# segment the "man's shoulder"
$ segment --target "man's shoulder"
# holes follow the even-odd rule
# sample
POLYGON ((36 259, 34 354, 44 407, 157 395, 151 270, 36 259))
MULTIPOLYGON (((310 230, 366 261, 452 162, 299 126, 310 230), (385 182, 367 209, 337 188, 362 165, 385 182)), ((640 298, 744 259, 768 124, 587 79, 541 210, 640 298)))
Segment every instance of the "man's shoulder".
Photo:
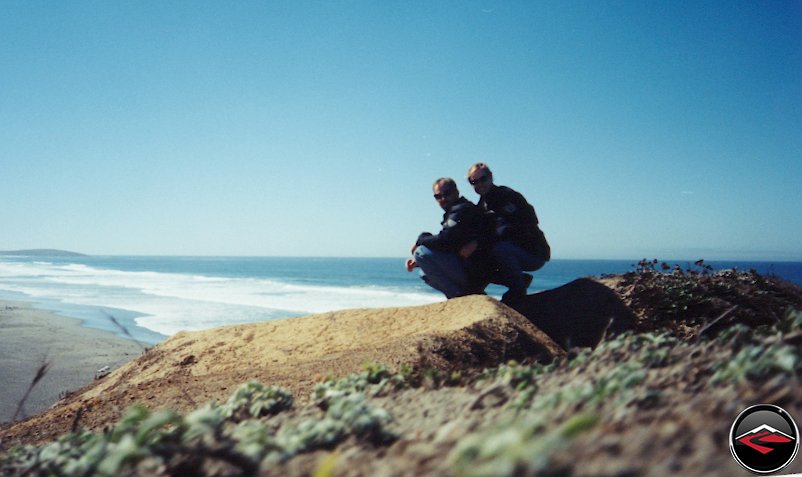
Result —
POLYGON ((497 185, 497 190, 500 195, 509 196, 521 196, 521 194, 515 190, 510 187, 501 185, 499 185, 498 187, 497 185))
POLYGON ((528 204, 528 202, 524 196, 519 192, 509 187, 505 186, 499 186, 498 202, 510 202, 520 204, 518 205, 528 204))
POLYGON ((469 200, 465 199, 461 200, 454 204, 446 215, 453 216, 463 217, 467 217, 473 215, 482 214, 483 209, 469 200))
POLYGON ((505 202, 516 201, 523 197, 520 193, 509 187, 505 186, 496 185, 489 193, 482 197, 482 200, 487 204, 497 206, 505 202))
POLYGON ((472 202, 464 197, 460 197, 456 203, 451 207, 451 211, 463 210, 467 210, 478 206, 472 202))

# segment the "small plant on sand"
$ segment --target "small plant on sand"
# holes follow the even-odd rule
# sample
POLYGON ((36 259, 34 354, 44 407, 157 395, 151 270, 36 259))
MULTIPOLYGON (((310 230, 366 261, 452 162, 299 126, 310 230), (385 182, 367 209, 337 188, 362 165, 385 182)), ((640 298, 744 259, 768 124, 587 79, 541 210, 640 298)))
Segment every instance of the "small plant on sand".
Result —
POLYGON ((788 308, 779 326, 779 330, 784 333, 789 333, 802 330, 802 310, 797 310, 792 308, 788 308))
POLYGON ((603 407, 610 407, 625 406, 638 397, 637 388, 646 381, 646 372, 634 361, 617 366, 605 373, 593 376, 584 374, 578 375, 568 384, 545 394, 537 394, 531 401, 528 409, 535 412, 569 414, 579 410, 586 410, 595 411, 603 407))
POLYGON ((724 345, 730 352, 726 359, 716 361, 713 365, 711 383, 716 384, 724 383, 743 384, 752 381, 759 381, 779 374, 791 377, 802 372, 802 352, 799 347, 786 342, 786 338, 797 341, 802 329, 802 312, 789 308, 782 319, 777 323, 762 326, 754 329, 740 324, 731 327, 720 334, 716 341, 724 345))
POLYGON ((280 412, 293 407, 293 398, 288 390, 274 386, 266 386, 260 382, 252 381, 239 386, 222 407, 224 417, 240 420, 252 417, 256 418, 280 412))
POLYGON ((325 407, 328 400, 333 397, 355 393, 366 393, 371 396, 378 396, 383 395, 391 391, 411 386, 419 380, 411 367, 405 367, 398 373, 391 373, 384 365, 368 363, 364 365, 365 371, 339 379, 330 378, 314 386, 311 397, 313 401, 319 402, 325 407))
POLYGON ((599 420, 598 415, 590 413, 580 413, 570 418, 559 426, 549 427, 544 419, 537 415, 530 415, 523 419, 517 419, 513 422, 506 422, 487 431, 470 435, 457 446, 448 458, 456 476, 469 477, 533 475, 543 471, 550 467, 550 456, 572 439, 595 426, 599 420))
POLYGON ((798 348, 788 345, 778 345, 768 346, 762 344, 747 346, 743 348, 726 361, 717 363, 711 382, 715 384, 730 382, 736 384, 743 384, 749 381, 758 381, 778 374, 784 374, 790 377, 802 372, 802 360, 798 348))
POLYGON ((507 363, 491 369, 486 369, 477 377, 481 380, 496 380, 517 390, 522 390, 532 386, 536 386, 538 377, 556 368, 558 362, 553 362, 547 365, 543 365, 539 363, 529 365, 525 365, 512 360, 507 363))
POLYGON ((596 412, 603 407, 613 410, 626 407, 632 403, 648 399, 653 401, 659 395, 646 386, 648 369, 667 366, 680 359, 671 352, 680 342, 666 333, 648 333, 639 335, 624 333, 602 343, 595 350, 583 349, 567 360, 553 362, 547 365, 537 364, 527 365, 511 362, 493 369, 487 369, 477 377, 481 380, 490 380, 512 389, 514 394, 508 405, 518 412, 533 412, 554 415, 565 415, 578 411, 596 412), (555 379, 565 380, 560 384, 555 386, 555 379), (540 384, 544 380, 550 384, 544 387, 540 384))
POLYGON ((268 425, 264 419, 290 409, 293 401, 292 397, 286 390, 251 381, 238 388, 222 406, 211 403, 183 416, 176 412, 165 410, 153 412, 144 407, 136 406, 129 408, 122 419, 103 433, 95 433, 84 430, 67 434, 55 441, 40 448, 29 446, 16 446, 0 457, 0 475, 114 476, 119 475, 207 475, 211 469, 225 467, 230 475, 251 475, 299 453, 320 449, 330 449, 349 437, 382 445, 397 437, 384 428, 392 419, 387 412, 368 403, 364 395, 356 392, 328 396, 324 415, 278 425, 268 425))
POLYGON ((364 371, 338 379, 328 377, 324 382, 316 384, 312 391, 311 399, 325 409, 327 400, 333 397, 355 393, 364 393, 371 397, 384 396, 393 391, 410 387, 419 387, 425 380, 434 381, 437 385, 444 384, 459 385, 462 381, 462 375, 458 372, 451 373, 446 379, 440 370, 428 370, 420 371, 408 365, 402 365, 398 372, 391 372, 385 365, 373 363, 364 363, 364 371))

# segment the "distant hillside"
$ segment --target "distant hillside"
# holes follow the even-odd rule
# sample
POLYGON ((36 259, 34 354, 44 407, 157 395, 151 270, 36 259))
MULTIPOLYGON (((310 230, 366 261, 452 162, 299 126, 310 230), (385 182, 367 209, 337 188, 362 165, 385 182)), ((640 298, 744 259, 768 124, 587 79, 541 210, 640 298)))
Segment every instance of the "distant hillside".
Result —
POLYGON ((30 249, 28 250, 0 251, 0 255, 23 256, 85 256, 84 254, 68 251, 53 249, 30 249))

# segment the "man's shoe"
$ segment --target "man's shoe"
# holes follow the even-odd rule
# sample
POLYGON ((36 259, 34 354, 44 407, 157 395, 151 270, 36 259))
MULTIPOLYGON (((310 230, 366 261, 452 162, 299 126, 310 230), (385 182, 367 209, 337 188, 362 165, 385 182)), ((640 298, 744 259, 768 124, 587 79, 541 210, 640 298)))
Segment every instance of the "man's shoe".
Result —
POLYGON ((533 277, 530 273, 522 273, 524 283, 522 288, 511 288, 505 293, 502 296, 501 302, 509 306, 513 306, 519 302, 527 296, 527 291, 530 284, 532 283, 533 277))
POLYGON ((522 300, 527 296, 525 289, 511 289, 502 295, 501 302, 509 306, 514 306, 522 300))

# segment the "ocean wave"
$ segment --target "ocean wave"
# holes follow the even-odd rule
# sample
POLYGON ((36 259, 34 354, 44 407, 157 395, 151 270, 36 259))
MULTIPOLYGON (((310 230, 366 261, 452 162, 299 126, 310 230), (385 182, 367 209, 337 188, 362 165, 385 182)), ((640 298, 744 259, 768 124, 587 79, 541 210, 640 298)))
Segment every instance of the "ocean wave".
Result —
POLYGON ((171 335, 182 330, 196 330, 225 325, 261 321, 345 309, 420 305, 438 301, 440 297, 434 294, 373 285, 343 286, 292 283, 275 279, 252 277, 227 277, 195 274, 143 271, 130 271, 101 268, 79 263, 58 264, 46 262, 1 262, 0 267, 0 289, 39 299, 55 300, 72 304, 128 310, 142 315, 135 320, 138 325, 162 334, 171 335))

